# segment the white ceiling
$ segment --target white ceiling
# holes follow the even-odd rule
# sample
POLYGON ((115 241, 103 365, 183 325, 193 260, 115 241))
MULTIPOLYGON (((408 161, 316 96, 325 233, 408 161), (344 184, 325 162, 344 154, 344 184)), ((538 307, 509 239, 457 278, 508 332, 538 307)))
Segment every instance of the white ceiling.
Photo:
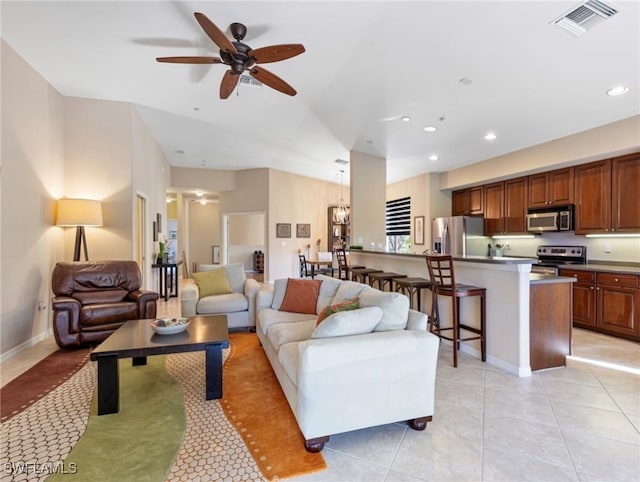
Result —
POLYGON ((574 1, 472 1, 274 2, 270 1, 60 2, 2 1, 2 37, 63 95, 133 102, 173 166, 237 169, 271 167, 339 183, 335 158, 348 159, 351 149, 388 159, 388 183, 426 172, 445 171, 635 115, 640 114, 640 2, 615 0, 607 2, 620 13, 577 38, 549 22, 578 4, 574 1), (293 86, 299 95, 290 97, 266 87, 258 89, 241 86, 226 100, 218 99, 219 84, 226 67, 222 65, 184 65, 156 63, 155 56, 218 55, 218 50, 192 17, 195 11, 203 12, 224 31, 231 22, 242 22, 249 28, 245 42, 254 48, 283 43, 302 43, 307 51, 298 57, 266 66, 293 86), (606 96, 606 90, 619 83, 630 87, 629 93, 620 97, 606 96), (482 139, 487 131, 494 131, 498 138, 491 142, 482 139), (423 131, 426 124, 439 127, 435 134, 423 131), (473 82, 466 87, 458 81, 466 77, 473 82), (440 155, 438 162, 426 159, 432 153, 440 155), (399 120, 403 115, 411 116, 411 123, 399 120))

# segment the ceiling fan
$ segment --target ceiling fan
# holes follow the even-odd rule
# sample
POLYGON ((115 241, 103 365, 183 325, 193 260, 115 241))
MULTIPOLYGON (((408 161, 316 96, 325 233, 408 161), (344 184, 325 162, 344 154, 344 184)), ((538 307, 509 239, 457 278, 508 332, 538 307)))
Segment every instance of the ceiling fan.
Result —
POLYGON ((257 64, 269 63, 288 59, 305 52, 304 46, 300 44, 287 44, 275 45, 254 49, 242 42, 247 32, 246 26, 240 23, 232 23, 229 28, 232 35, 236 41, 230 41, 220 29, 204 14, 196 12, 195 16, 197 21, 205 32, 220 49, 220 57, 192 56, 164 57, 155 58, 159 62, 193 64, 224 64, 230 67, 224 74, 220 87, 220 99, 227 99, 236 87, 242 73, 246 71, 253 77, 262 83, 276 90, 293 97, 297 92, 290 85, 280 78, 257 64))

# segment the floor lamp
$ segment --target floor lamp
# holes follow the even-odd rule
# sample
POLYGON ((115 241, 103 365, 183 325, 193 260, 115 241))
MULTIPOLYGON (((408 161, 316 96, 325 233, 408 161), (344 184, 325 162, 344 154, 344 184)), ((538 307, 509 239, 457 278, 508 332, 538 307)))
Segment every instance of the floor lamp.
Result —
POLYGON ((103 226, 102 207, 101 202, 93 200, 79 199, 62 199, 57 201, 57 214, 56 225, 66 227, 76 227, 76 234, 74 250, 74 261, 80 261, 80 253, 82 244, 85 260, 88 260, 88 256, 85 231, 84 227, 88 226, 93 227, 103 226))

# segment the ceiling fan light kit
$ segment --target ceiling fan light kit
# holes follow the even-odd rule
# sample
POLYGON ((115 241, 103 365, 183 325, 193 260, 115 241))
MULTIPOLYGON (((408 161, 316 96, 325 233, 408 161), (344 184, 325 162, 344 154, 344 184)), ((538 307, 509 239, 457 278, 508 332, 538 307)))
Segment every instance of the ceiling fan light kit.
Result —
POLYGON ((261 83, 280 92, 292 96, 297 94, 296 90, 278 76, 259 66, 256 64, 270 63, 288 59, 306 52, 302 44, 287 44, 275 45, 254 49, 242 42, 247 32, 246 26, 240 23, 235 22, 230 25, 229 29, 235 41, 230 41, 220 29, 203 13, 195 12, 195 17, 203 30, 220 50, 220 57, 187 56, 155 58, 158 62, 171 63, 200 64, 223 64, 229 66, 222 79, 220 87, 220 99, 227 99, 236 87, 242 74, 246 72, 261 83))

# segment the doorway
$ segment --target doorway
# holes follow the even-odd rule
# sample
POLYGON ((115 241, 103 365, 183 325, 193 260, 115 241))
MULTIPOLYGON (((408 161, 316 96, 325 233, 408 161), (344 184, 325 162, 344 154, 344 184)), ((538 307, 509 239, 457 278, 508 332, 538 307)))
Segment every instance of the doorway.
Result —
POLYGON ((266 260, 266 212, 248 212, 246 213, 231 213, 223 215, 222 252, 222 260, 223 264, 236 263, 243 263, 245 272, 249 275, 262 275, 266 277, 265 269, 267 265, 266 260))

